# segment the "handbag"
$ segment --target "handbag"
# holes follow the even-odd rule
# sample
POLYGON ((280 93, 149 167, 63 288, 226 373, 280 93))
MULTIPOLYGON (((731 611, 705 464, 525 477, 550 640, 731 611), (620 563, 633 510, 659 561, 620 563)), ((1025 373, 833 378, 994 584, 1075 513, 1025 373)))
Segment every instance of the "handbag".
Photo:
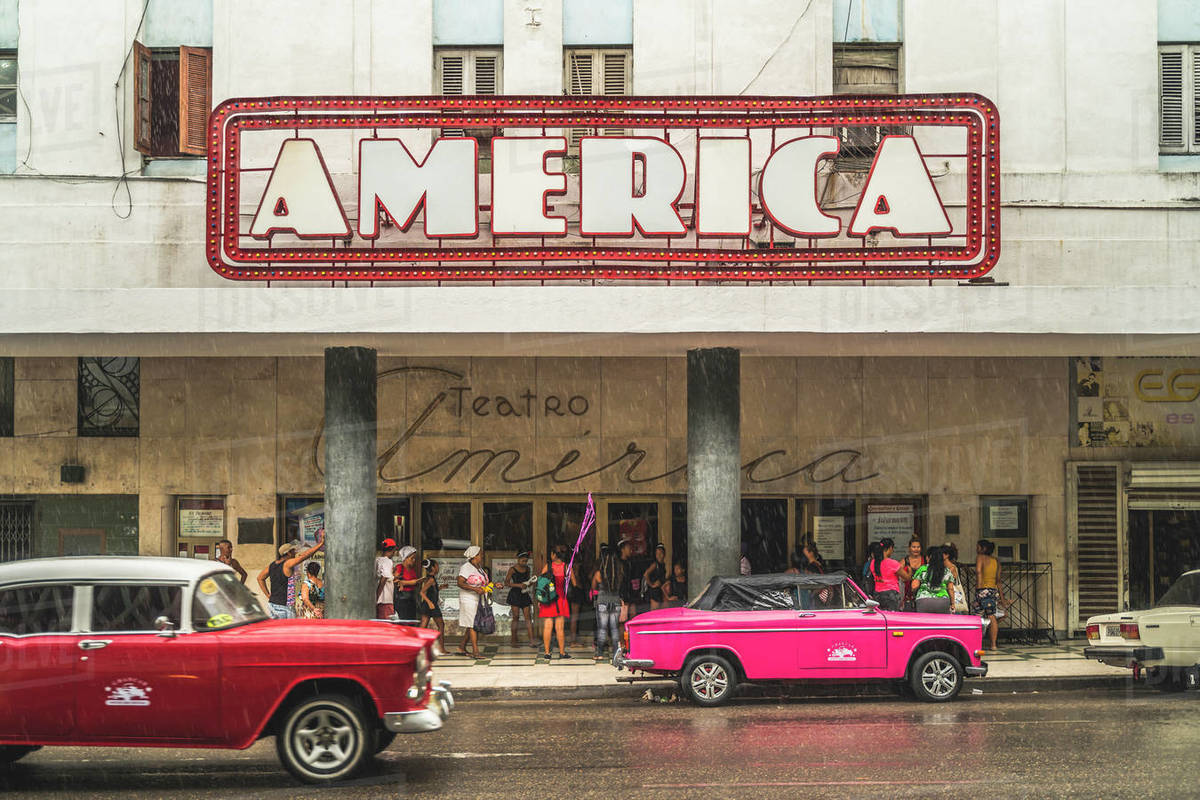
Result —
POLYGON ((962 614, 968 613, 969 609, 963 589, 958 583, 954 583, 953 600, 952 609, 953 613, 962 614))
POLYGON ((472 627, 476 632, 486 635, 493 634, 496 629, 496 624, 494 614, 490 603, 481 598, 472 627))

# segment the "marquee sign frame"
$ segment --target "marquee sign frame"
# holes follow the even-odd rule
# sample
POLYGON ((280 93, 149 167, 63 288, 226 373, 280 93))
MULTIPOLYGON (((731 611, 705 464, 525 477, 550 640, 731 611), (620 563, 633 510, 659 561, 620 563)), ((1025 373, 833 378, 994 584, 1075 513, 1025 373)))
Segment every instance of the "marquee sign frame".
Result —
MULTIPOLYGON (((985 275, 1000 256, 999 115, 994 103, 978 94, 964 93, 890 96, 772 97, 573 97, 533 96, 370 97, 270 97, 229 99, 216 107, 209 118, 206 248, 209 265, 224 278, 241 281, 459 281, 600 279, 605 280, 722 280, 756 282, 807 280, 905 280, 968 279, 985 275), (923 159, 953 160, 964 165, 963 226, 944 237, 890 238, 886 245, 862 236, 861 246, 822 247, 819 236, 796 241, 792 247, 758 246, 745 236, 740 247, 704 247, 701 235, 686 247, 678 241, 614 241, 603 236, 565 244, 543 236, 538 244, 502 245, 474 246, 466 239, 431 239, 425 247, 378 246, 374 239, 328 238, 319 241, 251 239, 247 209, 263 200, 241 194, 244 169, 240 162, 244 137, 262 130, 298 139, 329 131, 362 130, 366 139, 405 129, 489 128, 502 137, 505 129, 540 130, 545 137, 572 128, 620 128, 671 141, 671 134, 711 132, 745 136, 759 129, 771 129, 771 154, 777 153, 776 131, 827 131, 834 127, 961 128, 965 134, 966 152, 919 154, 923 159)), ((476 175, 477 212, 490 213, 490 193, 479 192, 476 175)), ((752 205, 752 214, 768 214, 761 200, 752 205)))

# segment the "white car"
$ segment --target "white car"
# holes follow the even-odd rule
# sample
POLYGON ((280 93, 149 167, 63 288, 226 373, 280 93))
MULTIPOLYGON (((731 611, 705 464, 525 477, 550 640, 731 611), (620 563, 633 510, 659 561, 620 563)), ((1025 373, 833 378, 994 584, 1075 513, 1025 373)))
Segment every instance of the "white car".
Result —
POLYGON ((1121 612, 1091 617, 1087 620, 1086 630, 1089 646, 1083 649, 1084 657, 1114 666, 1132 669, 1134 680, 1144 678, 1148 683, 1165 691, 1200 688, 1200 569, 1182 574, 1154 607, 1146 610, 1121 612))

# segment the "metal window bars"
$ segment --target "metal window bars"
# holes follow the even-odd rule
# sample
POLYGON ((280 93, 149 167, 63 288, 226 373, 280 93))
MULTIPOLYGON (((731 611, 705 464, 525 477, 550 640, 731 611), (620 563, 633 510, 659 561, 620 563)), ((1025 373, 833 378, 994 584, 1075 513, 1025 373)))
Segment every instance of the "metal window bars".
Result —
MULTIPOLYGON (((1044 640, 1057 644, 1055 629, 1053 599, 1054 595, 1052 563, 1044 562, 1002 562, 1000 574, 1000 594, 1012 604, 1004 608, 1006 615, 999 620, 998 637, 1007 641, 1031 644, 1044 640), (1043 610, 1049 613, 1049 618, 1044 614, 1043 610)), ((968 603, 974 611, 974 598, 976 582, 974 565, 961 565, 959 569, 968 603)))

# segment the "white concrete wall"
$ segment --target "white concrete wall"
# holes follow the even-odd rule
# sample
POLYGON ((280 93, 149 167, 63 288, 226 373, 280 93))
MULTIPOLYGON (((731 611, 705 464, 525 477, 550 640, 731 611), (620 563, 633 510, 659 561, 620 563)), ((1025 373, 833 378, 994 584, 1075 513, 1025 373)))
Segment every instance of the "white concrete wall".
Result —
MULTIPOLYGON (((1165 320, 1159 306, 1199 308, 1200 172, 1159 172, 1156 140, 1157 16, 1152 1, 1079 3, 1074 0, 924 0, 903 4, 904 88, 912 92, 977 91, 996 99, 1002 114, 1003 254, 993 278, 1061 300, 1086 293, 1058 292, 1058 287, 1137 287, 1146 308, 1055 307, 1041 302, 1013 314, 1013 329, 1055 331, 1108 314, 1095 332, 1128 324, 1132 333, 1176 332, 1177 319, 1165 320)), ((130 177, 127 188, 114 182, 121 169, 136 170, 141 157, 132 150, 131 73, 121 69, 142 9, 139 0, 20 3, 22 79, 16 177, 0 177, 0 286, 0 334, 46 329, 29 309, 55 309, 52 324, 74 333, 94 311, 69 306, 113 289, 178 289, 180 308, 210 308, 190 289, 237 289, 211 272, 204 259, 203 183, 200 179, 130 177), (112 83, 125 76, 115 101, 125 127, 117 137, 112 83), (61 294, 62 289, 93 289, 100 294, 61 294)), ((424 94, 432 87, 433 0, 323 2, 319 0, 213 0, 214 100, 260 94, 424 94)), ((830 91, 834 0, 639 0, 634 6, 634 92, 652 94, 730 93, 804 95, 830 91)), ((562 0, 504 0, 505 88, 510 93, 561 93, 562 0)), ((775 322, 823 331, 868 330, 886 317, 893 331, 921 331, 928 311, 916 305, 896 320, 897 294, 888 286, 859 291, 854 318, 829 315, 815 293, 763 294, 764 313, 775 322)), ((508 308, 480 307, 470 327, 507 331, 515 307, 526 324, 538 326, 542 287, 514 289, 508 308)), ((640 322, 603 303, 581 303, 580 329, 640 329, 640 322)), ((255 324, 289 332, 293 320, 274 302, 264 302, 255 324)), ((354 141, 348 134, 343 146, 324 150, 332 170, 346 173, 354 164, 354 141)), ((684 303, 664 303, 657 311, 659 327, 685 329, 684 303)), ((713 321, 717 333, 747 331, 752 316, 723 315, 713 321)), ((102 325, 119 332, 148 315, 114 313, 102 325)), ((441 324, 431 316, 394 321, 395 330, 441 324)), ((677 287, 680 294, 725 297, 726 288, 677 287)), ((328 288, 298 290, 319 306, 328 288)), ((195 325, 221 331, 221 315, 195 321, 195 325)), ((1002 289, 989 302, 1012 303, 1002 289)))

